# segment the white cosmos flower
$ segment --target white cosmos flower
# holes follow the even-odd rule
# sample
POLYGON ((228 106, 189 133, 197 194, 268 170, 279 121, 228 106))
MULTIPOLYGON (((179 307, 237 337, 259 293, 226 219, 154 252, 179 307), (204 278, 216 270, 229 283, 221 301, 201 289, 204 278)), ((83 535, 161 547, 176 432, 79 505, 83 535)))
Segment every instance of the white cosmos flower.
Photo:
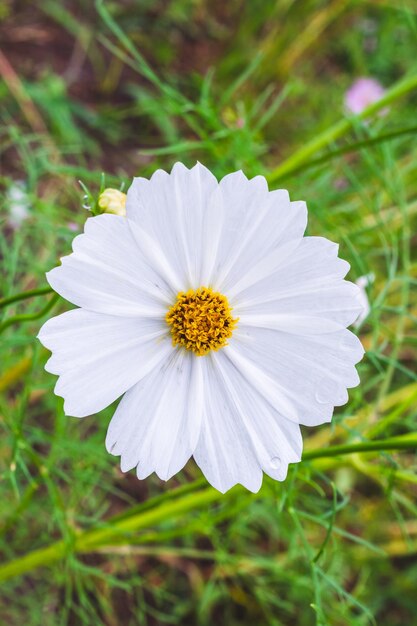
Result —
POLYGON ((364 354, 360 341, 345 328, 356 319, 361 309, 357 286, 344 280, 350 264, 338 258, 338 246, 323 237, 303 237, 308 219, 305 202, 291 202, 286 190, 269 191, 264 177, 257 176, 249 181, 241 171, 226 175, 220 182, 200 163, 190 170, 178 162, 169 174, 158 169, 150 180, 136 177, 127 194, 126 217, 105 214, 87 220, 84 233, 74 239, 73 253, 62 259, 62 265, 46 274, 52 288, 79 307, 47 321, 38 338, 53 353, 45 368, 60 377, 54 391, 65 399, 65 413, 79 418, 99 411, 125 393, 109 425, 106 443, 109 452, 120 457, 123 472, 136 467, 141 480, 154 472, 167 481, 193 456, 209 482, 223 493, 239 482, 255 493, 261 486, 263 471, 277 480, 285 479, 289 463, 300 461, 302 449, 300 425, 314 426, 331 420, 334 407, 348 402, 347 388, 359 385, 355 365, 364 354))

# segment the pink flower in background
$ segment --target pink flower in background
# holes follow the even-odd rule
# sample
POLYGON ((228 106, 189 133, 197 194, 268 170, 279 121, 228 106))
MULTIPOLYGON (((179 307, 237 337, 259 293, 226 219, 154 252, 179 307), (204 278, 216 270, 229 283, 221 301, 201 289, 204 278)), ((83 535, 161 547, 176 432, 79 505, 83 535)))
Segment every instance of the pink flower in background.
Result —
MULTIPOLYGON (((365 108, 381 99, 385 92, 385 90, 379 82, 372 78, 358 78, 352 85, 345 94, 345 108, 350 112, 354 114, 360 114, 365 108)), ((380 114, 387 114, 387 109, 384 109, 380 114)))

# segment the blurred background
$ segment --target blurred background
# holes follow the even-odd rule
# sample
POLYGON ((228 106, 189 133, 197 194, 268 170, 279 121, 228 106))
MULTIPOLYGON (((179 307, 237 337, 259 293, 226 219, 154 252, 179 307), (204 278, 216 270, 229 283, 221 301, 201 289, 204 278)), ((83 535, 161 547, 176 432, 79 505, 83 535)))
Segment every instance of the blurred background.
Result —
POLYGON ((303 432, 307 452, 417 432, 417 295, 416 224, 417 202, 417 4, 415 0, 228 0, 120 0, 93 3, 80 0, 0 1, 0 187, 0 625, 192 625, 351 626, 416 625, 417 533, 417 463, 413 451, 385 451, 312 459, 292 467, 284 484, 267 480, 256 496, 237 487, 221 498, 210 495, 193 461, 167 485, 154 476, 140 483, 133 472, 123 475, 104 447, 105 432, 114 407, 81 421, 63 416, 62 400, 53 395, 55 378, 42 369, 48 356, 35 337, 46 317, 69 309, 69 304, 46 293, 45 273, 67 253, 105 186, 126 190, 133 175, 149 176, 158 166, 169 169, 177 159, 190 166, 199 159, 218 176, 242 168, 248 176, 267 174, 271 188, 287 187, 293 199, 306 199, 310 208, 308 234, 322 235, 340 243, 340 255, 351 263, 350 280, 359 282, 370 311, 355 327, 368 353, 360 365, 361 387, 351 390, 349 405, 337 409, 332 424, 303 432), (37 290, 33 297, 10 301, 14 294, 37 290))

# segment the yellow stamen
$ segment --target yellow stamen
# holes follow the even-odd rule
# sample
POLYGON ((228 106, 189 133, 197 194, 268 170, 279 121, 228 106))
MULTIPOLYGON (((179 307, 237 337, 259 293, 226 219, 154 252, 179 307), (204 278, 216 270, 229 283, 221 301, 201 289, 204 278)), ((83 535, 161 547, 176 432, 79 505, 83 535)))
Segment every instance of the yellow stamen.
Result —
POLYGON ((227 340, 232 336, 232 332, 238 322, 238 318, 232 318, 231 309, 225 296, 206 287, 201 287, 198 289, 185 292, 179 292, 175 304, 169 309, 165 319, 169 326, 172 337, 173 345, 182 346, 200 356, 206 355, 212 350, 216 351, 227 344, 227 340))

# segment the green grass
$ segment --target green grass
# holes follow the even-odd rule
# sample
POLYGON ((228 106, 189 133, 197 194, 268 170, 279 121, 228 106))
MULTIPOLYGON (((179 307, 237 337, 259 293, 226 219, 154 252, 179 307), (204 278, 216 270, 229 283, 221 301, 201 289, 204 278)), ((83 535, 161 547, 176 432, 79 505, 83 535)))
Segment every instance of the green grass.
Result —
POLYGON ((204 0, 96 2, 46 0, 40 3, 21 2, 18 9, 0 0, 1 32, 6 42, 0 62, 1 157, 0 260, 0 624, 38 626, 200 624, 291 626, 390 626, 416 623, 415 584, 417 573, 417 330, 417 137, 415 113, 417 101, 417 7, 412 0, 302 2, 262 0, 210 3, 204 0), (351 391, 349 404, 336 410, 332 424, 304 431, 304 462, 292 467, 284 484, 267 479, 256 496, 238 487, 223 496, 207 485, 193 461, 166 485, 154 476, 140 483, 132 472, 124 476, 104 447, 105 432, 114 407, 83 420, 64 417, 61 400, 53 394, 55 378, 42 369, 48 356, 35 337, 45 319, 70 307, 48 291, 44 276, 71 248, 75 228, 81 230, 88 213, 81 205, 93 205, 103 185, 127 188, 133 175, 149 176, 157 167, 170 168, 177 159, 191 166, 198 158, 219 177, 235 169, 267 176, 272 188, 287 187, 293 199, 306 199, 309 207, 309 234, 325 236, 340 243, 340 255, 351 263, 350 280, 372 272, 376 277, 368 292, 373 310, 358 332, 368 353, 359 366, 361 386, 351 391), (345 116, 342 96, 355 77, 374 75, 388 90, 384 101, 357 118, 345 116), (16 230, 10 227, 10 189, 23 180, 30 215, 16 230))

